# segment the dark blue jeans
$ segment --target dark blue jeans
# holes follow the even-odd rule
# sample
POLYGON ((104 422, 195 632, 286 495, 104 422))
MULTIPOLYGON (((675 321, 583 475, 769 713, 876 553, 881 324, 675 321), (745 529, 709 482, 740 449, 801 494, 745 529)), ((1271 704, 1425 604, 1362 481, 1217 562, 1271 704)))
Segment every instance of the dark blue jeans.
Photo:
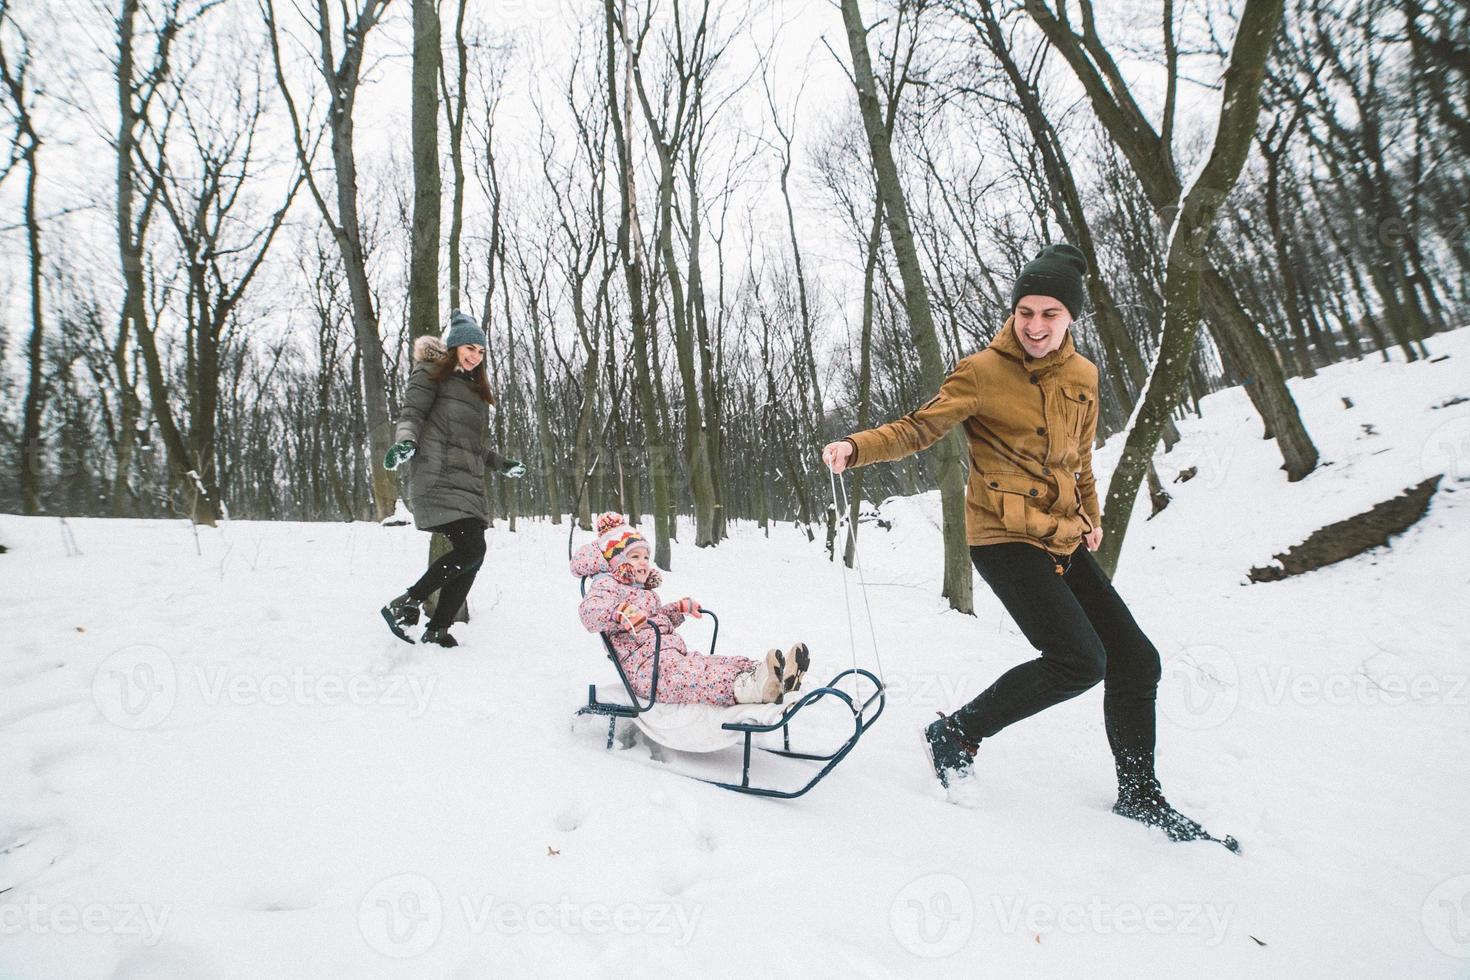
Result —
POLYGON ((407 592, 417 602, 424 602, 436 591, 440 592, 433 615, 427 624, 428 628, 448 628, 465 601, 486 553, 483 523, 473 518, 466 518, 428 529, 445 535, 452 549, 435 561, 407 592))
POLYGON ((1103 683, 1105 728, 1117 767, 1120 787, 1132 788, 1154 779, 1155 701, 1161 670, 1159 655, 1084 543, 1069 556, 1056 556, 1025 542, 971 547, 973 565, 1041 656, 1010 669, 954 715, 970 737, 989 737, 1020 720, 1103 683))

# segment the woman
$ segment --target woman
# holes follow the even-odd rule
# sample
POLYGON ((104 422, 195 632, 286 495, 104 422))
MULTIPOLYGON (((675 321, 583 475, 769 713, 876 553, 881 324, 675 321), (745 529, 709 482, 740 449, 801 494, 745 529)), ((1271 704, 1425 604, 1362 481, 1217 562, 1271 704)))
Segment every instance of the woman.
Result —
POLYGON ((429 336, 417 338, 413 350, 415 365, 408 382, 394 443, 383 462, 390 472, 412 459, 404 498, 419 529, 443 534, 452 546, 411 587, 380 610, 393 634, 413 643, 405 629, 418 623, 421 605, 437 590, 440 596, 421 640, 449 648, 458 645, 448 628, 464 602, 485 555, 484 529, 489 525, 484 483, 487 466, 513 480, 524 476, 525 468, 519 461, 503 457, 489 447, 490 421, 495 407, 484 365, 486 335, 470 317, 456 310, 444 340, 429 336))

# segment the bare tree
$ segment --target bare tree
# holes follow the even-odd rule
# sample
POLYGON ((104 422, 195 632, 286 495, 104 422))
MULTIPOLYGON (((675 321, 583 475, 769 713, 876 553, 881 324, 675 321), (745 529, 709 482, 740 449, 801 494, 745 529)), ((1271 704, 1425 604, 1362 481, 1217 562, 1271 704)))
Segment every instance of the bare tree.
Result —
MULTIPOLYGON (((341 254, 349 288, 368 427, 370 462, 377 519, 384 519, 392 513, 398 496, 395 479, 380 465, 391 442, 392 432, 378 318, 367 270, 367 250, 360 210, 353 116, 363 72, 367 38, 379 22, 390 0, 359 0, 341 7, 341 25, 334 26, 329 0, 316 0, 314 20, 307 18, 318 44, 313 63, 325 90, 324 120, 333 162, 335 205, 331 204, 314 176, 313 159, 320 134, 314 130, 315 110, 303 116, 287 76, 282 51, 283 30, 277 18, 275 0, 258 0, 268 31, 277 81, 289 114, 295 146, 312 197, 341 254), (337 52, 336 30, 341 30, 341 53, 337 52)), ((316 97, 312 97, 308 109, 317 110, 316 97)))
MULTIPOLYGON (((1201 308, 1202 281, 1210 272, 1205 254, 1215 218, 1236 180, 1254 139, 1265 63, 1281 21, 1283 0, 1248 0, 1241 15, 1224 80, 1225 86, 1213 144, 1201 171, 1188 187, 1179 184, 1169 157, 1133 157, 1152 134, 1096 33, 1089 0, 1081 0, 1085 34, 1077 36, 1038 0, 1029 0, 1027 9, 1059 47, 1087 86, 1096 110, 1145 183, 1170 183, 1176 188, 1164 284, 1165 318, 1158 356, 1141 397, 1120 460, 1109 485, 1105 512, 1113 516, 1098 559, 1109 573, 1115 570, 1138 489, 1170 413, 1182 394, 1196 342, 1201 308), (1102 73, 1107 73, 1109 89, 1099 88, 1102 73)), ((1166 112, 1164 133, 1172 128, 1170 117, 1166 112)))
POLYGON ((145 251, 149 228, 164 187, 157 178, 162 169, 156 160, 152 165, 153 179, 147 183, 142 208, 137 210, 137 176, 143 170, 141 136, 144 131, 155 133, 155 150, 162 146, 168 129, 165 119, 153 118, 153 105, 163 101, 162 94, 173 68, 171 58, 174 42, 181 32, 216 5, 210 1, 185 6, 184 0, 173 0, 163 8, 153 30, 155 45, 150 62, 139 72, 135 59, 139 9, 138 0, 124 0, 115 27, 118 124, 114 145, 116 160, 116 229, 125 290, 122 317, 131 328, 143 357, 153 413, 167 451, 172 476, 191 500, 190 515, 195 522, 213 525, 218 514, 217 504, 199 478, 199 463, 174 419, 168 382, 155 338, 154 321, 146 306, 145 251))
POLYGON ((663 434, 669 429, 661 418, 650 365, 655 349, 650 337, 652 331, 645 292, 644 247, 638 219, 636 190, 631 143, 632 58, 625 20, 614 10, 614 0, 604 0, 604 16, 608 101, 616 147, 621 206, 617 242, 624 271, 634 342, 635 387, 650 455, 650 473, 655 524, 654 562, 667 571, 671 562, 670 541, 673 535, 671 476, 665 464, 667 449, 663 434), (619 105, 615 37, 621 40, 625 55, 624 95, 619 105))
POLYGON ((439 87, 448 131, 451 169, 451 205, 448 241, 449 309, 461 309, 462 249, 466 179, 464 160, 464 136, 466 113, 469 99, 468 82, 468 47, 464 30, 467 0, 457 0, 454 25, 455 85, 451 88, 441 57, 439 76, 439 87))
POLYGON ((439 334, 438 284, 441 213, 441 177, 439 163, 438 130, 439 107, 437 86, 442 72, 441 30, 436 0, 413 0, 413 33, 411 131, 413 171, 413 217, 410 250, 409 287, 409 326, 412 336, 439 334))
POLYGON ((572 321, 581 350, 580 396, 573 437, 571 508, 581 529, 592 530, 592 505, 585 488, 592 462, 592 428, 598 403, 599 376, 602 369, 600 334, 606 295, 616 268, 609 254, 606 224, 608 105, 600 76, 601 40, 593 52, 594 63, 585 83, 582 70, 588 55, 579 36, 562 95, 574 136, 569 160, 559 159, 553 127, 538 102, 538 114, 542 120, 542 175, 554 205, 552 261, 558 266, 570 296, 572 321))
MULTIPOLYGON (((1159 130, 1155 131, 1099 34, 1091 0, 1079 0, 1081 32, 1077 32, 1062 6, 1054 13, 1043 0, 1026 0, 1027 12, 1066 61, 1083 86, 1096 116, 1128 162, 1154 209, 1172 226, 1187 191, 1179 178, 1175 148, 1162 134, 1173 134, 1175 100, 1167 99, 1159 130)), ((1282 453, 1288 480, 1302 480, 1316 465, 1318 456, 1290 393, 1275 354, 1246 315, 1229 284, 1205 253, 1201 253, 1201 280, 1206 318, 1218 346, 1243 369, 1247 390, 1282 453)), ((1105 510, 1117 522, 1126 523, 1131 512, 1132 497, 1113 510, 1113 487, 1123 489, 1129 477, 1119 484, 1121 469, 1115 473, 1105 510)), ((1105 542, 1103 555, 1113 561, 1122 536, 1110 525, 1112 545, 1105 542)), ((1172 7, 1163 26, 1172 46, 1172 7)), ((1177 85, 1177 70, 1165 82, 1169 90, 1177 85)))
MULTIPOLYGON (((265 108, 259 71, 243 56, 230 61, 245 68, 239 75, 218 75, 199 83, 201 92, 176 87, 177 119, 172 147, 161 130, 153 132, 153 152, 139 157, 173 229, 180 250, 187 387, 187 426, 178 424, 171 404, 155 405, 155 415, 168 418, 170 426, 187 432, 188 448, 206 499, 219 503, 219 447, 215 441, 220 407, 221 356, 240 304, 264 262, 304 177, 299 169, 287 179, 279 206, 263 217, 249 209, 249 185, 260 179, 256 141, 263 131, 265 108), (189 138, 180 151, 179 127, 189 138)), ((144 356, 150 363, 161 359, 151 330, 142 341, 144 356)))
MULTIPOLYGON (((937 392, 945 375, 938 334, 933 318, 928 291, 913 234, 906 200, 890 144, 890 132, 886 129, 867 43, 868 30, 863 24, 856 0, 842 0, 842 13, 852 64, 852 78, 870 148, 879 198, 901 278, 913 343, 918 353, 925 386, 937 392)), ((968 470, 962 432, 957 428, 941 439, 936 448, 944 524, 944 593, 953 609, 973 614, 973 579, 965 533, 965 488, 968 470)), ((899 100, 907 77, 907 68, 901 70, 888 98, 899 100)), ((896 49, 894 59, 902 57, 896 49)), ((912 42, 907 56, 912 57, 912 42)))
POLYGON ((8 176, 17 160, 25 162, 24 221, 26 232, 31 318, 31 328, 27 345, 27 384, 22 413, 20 472, 22 505, 26 515, 38 514, 40 507, 39 481, 42 455, 41 420, 45 397, 43 377, 43 341, 45 326, 42 278, 43 262, 37 192, 39 177, 38 153, 42 141, 34 126, 32 112, 34 95, 28 90, 32 53, 28 38, 10 19, 8 0, 0 0, 0 82, 4 85, 14 126, 11 158, 0 172, 0 184, 8 176), (12 37, 19 45, 18 53, 12 56, 12 37))
MULTIPOLYGON (((696 523, 696 546, 705 547, 717 543, 718 526, 711 440, 704 419, 708 404, 703 404, 696 374, 695 330, 688 290, 692 285, 681 273, 674 244, 676 182, 679 157, 690 153, 697 109, 705 85, 723 49, 711 40, 709 2, 705 1, 688 38, 679 0, 673 0, 671 37, 666 40, 668 69, 673 77, 664 82, 657 107, 650 97, 642 64, 645 54, 645 41, 652 26, 653 6, 648 8, 637 39, 629 55, 638 98, 658 156, 659 172, 654 237, 659 263, 670 292, 669 309, 682 394, 687 458, 693 487, 696 523)), ((696 248, 691 244, 691 270, 697 271, 696 248)), ((697 217, 697 203, 691 202, 690 217, 697 217)), ((694 165, 690 156, 688 163, 692 175, 694 165)))

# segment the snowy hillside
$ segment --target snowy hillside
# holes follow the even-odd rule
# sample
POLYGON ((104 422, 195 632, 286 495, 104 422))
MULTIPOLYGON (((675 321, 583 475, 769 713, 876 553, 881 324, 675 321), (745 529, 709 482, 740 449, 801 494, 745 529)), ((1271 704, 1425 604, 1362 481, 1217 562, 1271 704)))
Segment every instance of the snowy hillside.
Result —
MULTIPOLYGON (((603 748, 604 726, 571 715, 612 669, 575 617, 576 583, 566 572, 566 527, 526 521, 514 536, 497 527, 456 651, 400 644, 376 613, 422 569, 428 538, 408 527, 232 522, 197 534, 184 522, 0 518, 0 877, 0 978, 118 977, 883 976, 1470 976, 1470 519, 1470 402, 1435 408, 1470 391, 1470 329, 1432 341, 1441 363, 1340 365, 1292 386, 1327 466, 1290 486, 1239 389, 1213 395, 1160 468, 1174 503, 1131 531, 1116 584, 1165 658, 1158 767, 1171 801, 1244 847, 1240 857, 1210 843, 1181 845, 1110 814, 1114 785, 1097 689, 986 741, 977 760, 982 791, 964 807, 947 803, 922 758, 918 726, 965 701, 1032 650, 981 585, 976 618, 946 612, 938 593, 937 501, 929 496, 884 504, 891 531, 865 526, 861 550, 890 700, 884 717, 823 784, 793 803, 742 797, 670 773, 687 760, 603 748), (1277 584, 1244 585, 1246 572, 1328 522, 1352 515, 1437 472, 1447 475, 1426 518, 1387 549, 1277 584)), ((745 525, 716 551, 677 546, 664 597, 695 596, 722 615, 721 652, 757 653, 804 638, 822 678, 853 663, 841 572, 790 526, 765 537, 745 525)), ((857 664, 876 669, 856 591, 857 664)), ((844 722, 834 706, 811 729, 829 740, 844 722)), ((1100 487, 1119 446, 1098 453, 1100 487)), ((739 751, 715 759, 738 778, 739 751)))

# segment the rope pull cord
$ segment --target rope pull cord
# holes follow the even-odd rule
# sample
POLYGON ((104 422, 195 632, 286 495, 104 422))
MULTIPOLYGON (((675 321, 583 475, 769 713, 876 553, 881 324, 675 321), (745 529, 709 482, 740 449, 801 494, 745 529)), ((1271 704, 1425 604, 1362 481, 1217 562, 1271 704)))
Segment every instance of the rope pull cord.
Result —
MULTIPOLYGON (((886 680, 880 654, 872 612, 855 532, 850 516, 850 499, 846 490, 845 479, 840 477, 829 468, 829 475, 833 506, 837 516, 837 528, 847 525, 847 543, 852 549, 854 565, 857 572, 879 682, 886 687, 886 680)), ((853 624, 852 607, 847 577, 847 567, 845 557, 837 560, 846 609, 852 669, 857 670, 856 638, 853 624)), ((864 700, 859 689, 856 701, 856 711, 861 718, 864 700)), ((855 685, 861 685, 861 675, 854 673, 855 685)))

